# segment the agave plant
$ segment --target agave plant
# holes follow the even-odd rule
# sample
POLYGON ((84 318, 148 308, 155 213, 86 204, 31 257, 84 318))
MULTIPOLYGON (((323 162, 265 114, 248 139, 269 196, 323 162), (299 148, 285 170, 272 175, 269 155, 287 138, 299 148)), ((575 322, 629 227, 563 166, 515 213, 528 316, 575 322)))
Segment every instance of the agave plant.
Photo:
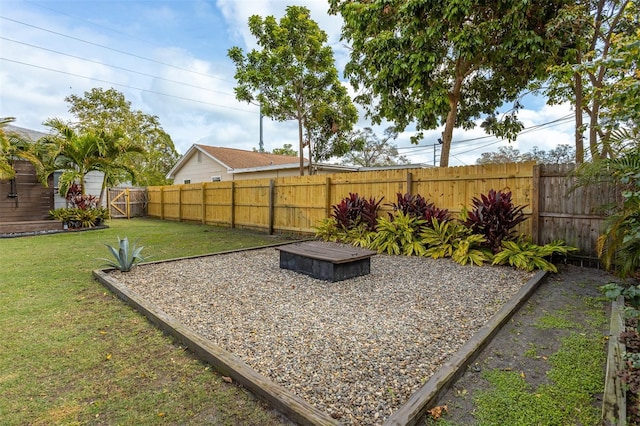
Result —
POLYGON ((114 260, 106 259, 100 259, 107 262, 107 265, 115 268, 123 272, 128 272, 139 263, 149 258, 141 256, 141 252, 144 247, 136 247, 135 243, 130 247, 127 236, 122 239, 118 238, 118 248, 105 244, 114 258, 114 260))

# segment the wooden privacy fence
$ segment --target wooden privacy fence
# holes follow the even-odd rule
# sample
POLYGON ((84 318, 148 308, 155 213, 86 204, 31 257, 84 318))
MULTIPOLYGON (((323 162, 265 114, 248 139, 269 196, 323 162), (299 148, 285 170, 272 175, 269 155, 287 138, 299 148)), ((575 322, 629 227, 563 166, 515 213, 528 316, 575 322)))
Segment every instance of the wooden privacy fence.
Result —
POLYGON ((611 198, 597 189, 580 189, 570 193, 574 179, 567 176, 569 169, 560 167, 536 166, 534 162, 457 167, 378 171, 234 181, 148 187, 148 215, 167 220, 188 221, 217 225, 263 229, 271 233, 275 231, 313 233, 316 226, 331 213, 331 207, 352 193, 377 199, 384 197, 381 214, 391 210, 387 203, 397 202, 397 193, 420 194, 438 207, 459 215, 461 209, 470 207, 472 198, 485 194, 491 189, 512 191, 514 205, 527 205, 523 212, 530 218, 519 226, 518 232, 531 235, 534 241, 544 244, 558 238, 580 248, 583 254, 591 255, 595 253, 595 240, 601 228, 602 217, 597 214, 597 207, 611 198))

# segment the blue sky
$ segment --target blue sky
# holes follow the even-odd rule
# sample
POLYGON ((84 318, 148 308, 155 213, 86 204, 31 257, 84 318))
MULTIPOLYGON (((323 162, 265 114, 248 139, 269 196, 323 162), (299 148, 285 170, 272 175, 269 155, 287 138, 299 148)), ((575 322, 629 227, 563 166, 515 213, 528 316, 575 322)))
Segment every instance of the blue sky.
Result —
MULTIPOLYGON (((333 47, 338 70, 341 74, 348 57, 348 51, 340 40, 341 17, 327 15, 327 1, 234 0, 109 1, 1 0, 0 5, 0 117, 12 116, 17 118, 16 125, 36 130, 47 131, 41 124, 48 118, 71 119, 64 97, 73 94, 80 95, 94 87, 113 88, 123 93, 134 109, 158 116, 163 127, 171 136, 179 152, 184 153, 194 143, 249 149, 259 148, 259 114, 256 106, 236 101, 233 95, 234 67, 226 55, 230 47, 239 46, 246 51, 255 47, 255 42, 247 27, 247 19, 254 14, 280 18, 289 4, 306 5, 311 11, 311 16, 329 36, 329 44, 333 47)), ((491 151, 508 143, 488 136, 479 128, 469 131, 455 130, 450 166, 473 164, 482 152, 491 151)), ((524 153, 534 146, 548 150, 561 143, 573 144, 572 122, 568 120, 523 134, 513 146, 524 153)), ((527 127, 536 126, 566 117, 571 111, 568 105, 549 107, 539 98, 529 97, 521 117, 527 127)), ((395 141, 401 152, 415 163, 433 163, 433 146, 442 129, 427 132, 419 147, 409 144, 410 128, 395 141)), ((295 122, 274 122, 265 118, 263 141, 268 151, 288 143, 297 148, 297 127, 295 122)), ((359 127, 371 126, 361 109, 359 127)), ((385 125, 374 128, 382 135, 385 125)))

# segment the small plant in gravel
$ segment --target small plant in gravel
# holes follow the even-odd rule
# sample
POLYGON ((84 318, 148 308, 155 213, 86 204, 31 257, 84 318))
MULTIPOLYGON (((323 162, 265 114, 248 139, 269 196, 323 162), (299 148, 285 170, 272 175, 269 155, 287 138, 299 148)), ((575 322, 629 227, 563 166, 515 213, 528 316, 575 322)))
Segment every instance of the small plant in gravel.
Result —
POLYGON ((116 248, 110 245, 105 244, 114 258, 113 260, 107 259, 100 259, 106 261, 108 266, 114 267, 122 272, 128 272, 139 263, 149 258, 148 257, 144 257, 140 254, 144 247, 136 247, 135 242, 130 248, 130 245, 127 237, 120 239, 118 236, 118 247, 116 248))
POLYGON ((512 201, 512 195, 510 191, 504 192, 491 189, 487 195, 481 194, 480 198, 474 197, 472 200, 472 209, 464 214, 464 224, 475 233, 483 235, 486 240, 486 245, 491 249, 494 254, 499 252, 502 248, 502 242, 509 240, 514 238, 515 231, 515 227, 526 219, 523 211, 526 206, 515 206, 512 201))

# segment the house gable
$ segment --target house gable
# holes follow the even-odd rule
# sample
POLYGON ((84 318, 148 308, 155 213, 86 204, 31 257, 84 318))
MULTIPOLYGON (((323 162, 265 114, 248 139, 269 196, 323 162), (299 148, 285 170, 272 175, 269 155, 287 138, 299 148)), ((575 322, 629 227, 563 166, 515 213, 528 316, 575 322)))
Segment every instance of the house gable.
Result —
POLYGON ((194 144, 176 166, 170 173, 169 177, 174 179, 175 184, 191 183, 202 182, 210 182, 219 177, 221 181, 233 180, 233 176, 230 172, 230 168, 205 152, 199 149, 194 144))

